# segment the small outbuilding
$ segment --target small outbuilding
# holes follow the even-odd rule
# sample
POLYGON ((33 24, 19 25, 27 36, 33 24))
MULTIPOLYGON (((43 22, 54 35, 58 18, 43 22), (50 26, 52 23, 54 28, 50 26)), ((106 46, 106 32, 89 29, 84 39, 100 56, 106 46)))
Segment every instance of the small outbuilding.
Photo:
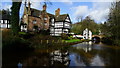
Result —
POLYGON ((90 30, 89 31, 87 27, 83 32, 83 39, 87 39, 92 40, 92 32, 90 30))

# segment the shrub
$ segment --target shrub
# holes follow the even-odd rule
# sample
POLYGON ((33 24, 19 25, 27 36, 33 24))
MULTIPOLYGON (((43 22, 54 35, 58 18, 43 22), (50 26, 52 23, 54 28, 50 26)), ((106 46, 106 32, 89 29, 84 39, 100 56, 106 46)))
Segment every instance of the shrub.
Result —
POLYGON ((5 51, 22 51, 27 50, 28 47, 29 49, 29 42, 26 40, 18 36, 14 36, 12 35, 10 30, 4 31, 6 30, 2 31, 2 49, 5 51))
POLYGON ((111 37, 104 37, 101 39, 101 43, 102 42, 106 44, 111 44, 109 45, 113 44, 113 41, 111 37))
POLYGON ((67 40, 69 36, 67 34, 63 33, 62 32, 61 37, 62 39, 67 40))
POLYGON ((114 40, 114 44, 120 46, 120 40, 114 40))

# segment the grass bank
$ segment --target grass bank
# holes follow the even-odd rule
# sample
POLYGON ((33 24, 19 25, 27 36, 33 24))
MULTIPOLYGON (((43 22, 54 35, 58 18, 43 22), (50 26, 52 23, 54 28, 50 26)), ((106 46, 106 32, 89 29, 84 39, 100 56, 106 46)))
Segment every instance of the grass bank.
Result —
POLYGON ((77 42, 81 42, 81 40, 79 39, 72 39, 68 40, 65 40, 66 42, 71 43, 77 42))

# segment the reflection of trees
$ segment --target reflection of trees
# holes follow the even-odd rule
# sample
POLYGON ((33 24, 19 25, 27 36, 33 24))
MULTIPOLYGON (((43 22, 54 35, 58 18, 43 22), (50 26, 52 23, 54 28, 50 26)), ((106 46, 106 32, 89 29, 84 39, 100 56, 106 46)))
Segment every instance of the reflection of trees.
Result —
POLYGON ((104 60, 107 67, 112 66, 116 67, 120 65, 119 60, 120 62, 120 57, 119 53, 120 55, 120 50, 116 50, 111 48, 105 48, 99 52, 101 58, 104 60))
POLYGON ((74 52, 78 54, 78 56, 77 56, 76 55, 76 59, 78 63, 79 61, 84 63, 85 65, 90 66, 91 61, 96 55, 98 51, 97 50, 93 50, 93 48, 91 51, 85 52, 84 49, 80 49, 73 48, 71 49, 73 53, 74 52), (80 60, 79 57, 78 57, 79 55, 80 56, 80 60))

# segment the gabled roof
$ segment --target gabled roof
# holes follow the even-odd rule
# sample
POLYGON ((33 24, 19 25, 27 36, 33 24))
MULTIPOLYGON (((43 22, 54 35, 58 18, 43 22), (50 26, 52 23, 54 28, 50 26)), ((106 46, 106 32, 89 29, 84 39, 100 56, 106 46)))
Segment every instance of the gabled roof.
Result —
POLYGON ((50 18, 54 18, 54 15, 49 13, 47 13, 50 18))
MULTIPOLYGON (((38 15, 40 15, 42 11, 36 9, 30 8, 31 12, 31 16, 38 17, 40 16, 38 15)), ((27 9, 28 11, 28 7, 26 7, 27 9)))
POLYGON ((65 21, 66 18, 68 14, 62 14, 64 15, 55 16, 56 21, 65 21))
MULTIPOLYGON (((57 16, 53 15, 54 14, 47 13, 50 18, 55 18, 56 21, 65 21, 65 20, 68 15, 69 14, 65 14, 57 16)), ((30 8, 31 12, 31 16, 35 17, 39 17, 39 15, 47 11, 36 10, 38 9, 36 9, 30 8)), ((28 11, 28 7, 26 7, 27 9, 28 11)))

